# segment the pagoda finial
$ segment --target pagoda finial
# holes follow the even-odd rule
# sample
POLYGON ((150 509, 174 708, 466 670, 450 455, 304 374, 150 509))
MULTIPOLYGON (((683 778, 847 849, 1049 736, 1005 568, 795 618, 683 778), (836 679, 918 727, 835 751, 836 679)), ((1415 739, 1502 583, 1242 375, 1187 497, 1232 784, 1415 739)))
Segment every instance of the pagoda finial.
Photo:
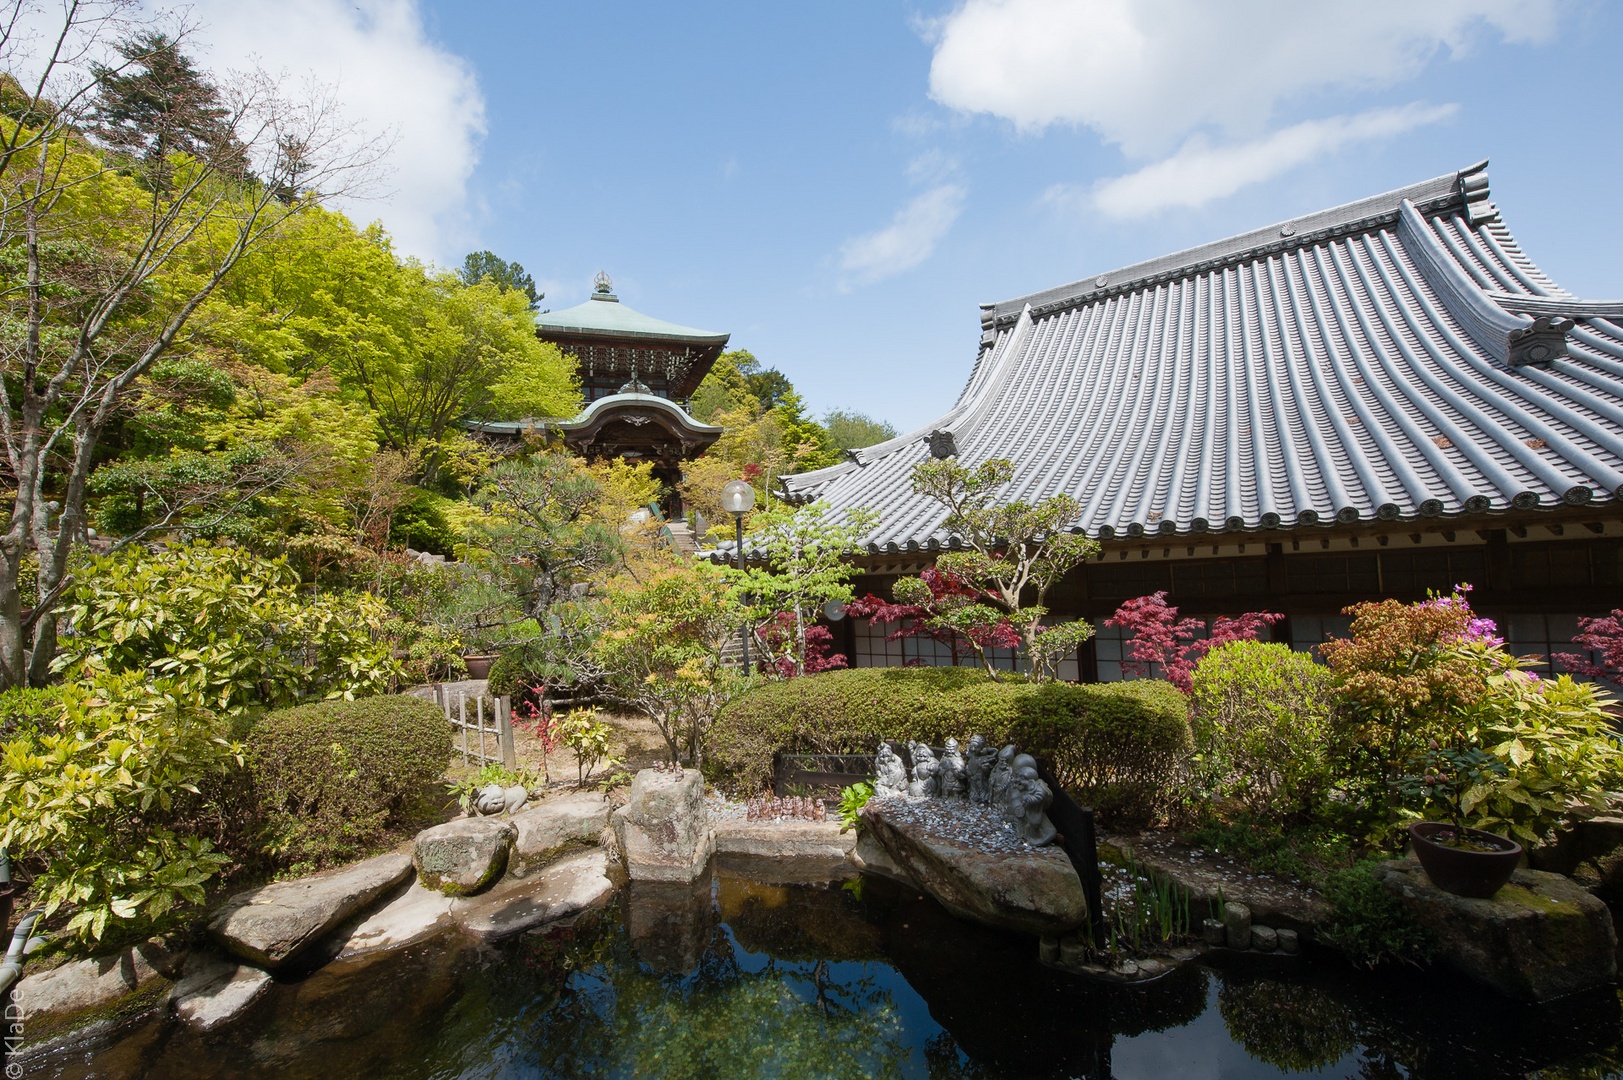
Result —
POLYGON ((612 293, 612 281, 609 275, 604 271, 599 271, 594 279, 595 292, 601 294, 608 294, 612 293))

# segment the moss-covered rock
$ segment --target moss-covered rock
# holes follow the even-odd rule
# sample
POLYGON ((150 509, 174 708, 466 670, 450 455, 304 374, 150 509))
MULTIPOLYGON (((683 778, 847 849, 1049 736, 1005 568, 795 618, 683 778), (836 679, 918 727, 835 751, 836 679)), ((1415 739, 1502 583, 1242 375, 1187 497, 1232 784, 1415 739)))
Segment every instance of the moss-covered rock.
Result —
POLYGON ((420 881, 425 887, 449 896, 473 895, 487 888, 501 878, 506 869, 517 831, 511 821, 492 818, 466 818, 445 823, 419 833, 414 844, 413 861, 420 881))
POLYGON ((1373 871, 1380 884, 1396 897, 1417 923, 1434 933, 1440 945, 1439 960, 1515 999, 1542 1001, 1613 982, 1616 975, 1616 936, 1608 907, 1570 879, 1550 873, 1520 869, 1491 899, 1457 897, 1436 887, 1417 862, 1399 860, 1382 864, 1373 871))

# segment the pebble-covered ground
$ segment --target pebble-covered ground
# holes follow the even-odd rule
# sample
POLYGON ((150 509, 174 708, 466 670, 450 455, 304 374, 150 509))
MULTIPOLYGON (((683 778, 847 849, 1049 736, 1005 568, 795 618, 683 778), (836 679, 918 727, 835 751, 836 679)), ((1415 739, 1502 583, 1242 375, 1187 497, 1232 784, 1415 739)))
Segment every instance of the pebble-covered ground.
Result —
POLYGON ((896 795, 875 795, 869 805, 884 805, 887 817, 928 828, 936 834, 985 851, 1031 854, 1057 852, 1063 858, 1063 851, 1055 845, 1044 849, 1034 848, 1019 836, 1014 827, 993 807, 957 799, 918 798, 896 795))

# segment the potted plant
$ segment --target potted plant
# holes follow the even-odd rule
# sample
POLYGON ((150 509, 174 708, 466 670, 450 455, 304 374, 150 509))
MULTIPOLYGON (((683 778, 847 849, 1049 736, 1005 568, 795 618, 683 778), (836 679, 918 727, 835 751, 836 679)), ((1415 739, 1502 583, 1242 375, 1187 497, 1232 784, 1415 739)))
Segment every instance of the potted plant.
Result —
POLYGON ((1440 747, 1434 740, 1416 762, 1418 770, 1395 781, 1398 793, 1407 801, 1427 808, 1438 804, 1447 812, 1448 821, 1419 821, 1408 827, 1414 851, 1430 880, 1439 888, 1457 896, 1487 899, 1505 885, 1518 866, 1523 848, 1508 837, 1465 826, 1464 819, 1469 810, 1464 801, 1468 791, 1506 773, 1504 764, 1476 747, 1440 747))

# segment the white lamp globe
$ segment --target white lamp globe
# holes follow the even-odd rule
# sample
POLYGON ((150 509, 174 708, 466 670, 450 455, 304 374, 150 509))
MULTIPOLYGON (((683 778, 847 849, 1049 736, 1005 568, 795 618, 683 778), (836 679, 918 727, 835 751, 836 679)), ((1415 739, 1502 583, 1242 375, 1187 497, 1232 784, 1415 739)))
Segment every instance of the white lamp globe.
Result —
POLYGON ((742 480, 731 480, 722 487, 722 505, 728 512, 740 515, 754 508, 756 497, 753 486, 742 480))

